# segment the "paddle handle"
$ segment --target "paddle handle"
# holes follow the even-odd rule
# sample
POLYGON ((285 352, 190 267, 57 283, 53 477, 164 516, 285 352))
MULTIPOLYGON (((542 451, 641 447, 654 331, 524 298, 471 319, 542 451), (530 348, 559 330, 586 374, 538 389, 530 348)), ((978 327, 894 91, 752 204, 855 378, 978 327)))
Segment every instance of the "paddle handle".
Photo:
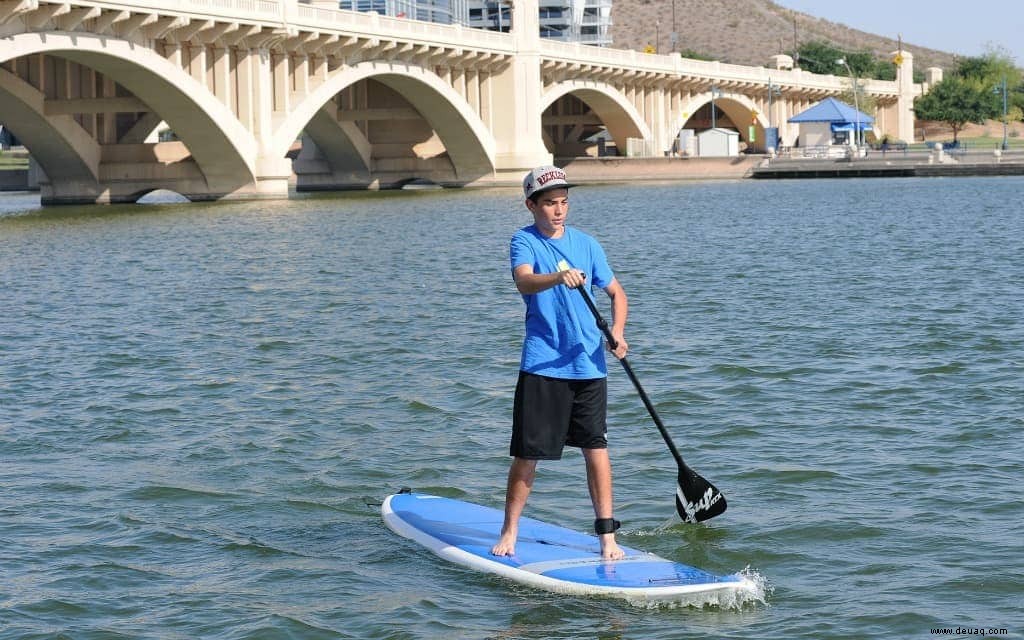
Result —
MULTIPOLYGON (((674 458, 681 469, 688 468, 677 449, 668 432, 626 358, 622 357, 618 359, 635 388, 674 458)), ((585 289, 583 284, 577 288, 593 315, 598 326, 606 337, 613 351, 618 345, 607 323, 600 313, 591 297, 585 289)))

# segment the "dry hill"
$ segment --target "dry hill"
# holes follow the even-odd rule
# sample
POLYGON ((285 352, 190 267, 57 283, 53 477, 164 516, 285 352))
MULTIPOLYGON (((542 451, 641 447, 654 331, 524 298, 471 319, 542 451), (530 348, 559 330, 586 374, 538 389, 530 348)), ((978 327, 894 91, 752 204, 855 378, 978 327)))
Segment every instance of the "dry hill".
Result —
MULTIPOLYGON (((798 42, 821 40, 848 51, 870 51, 883 58, 897 49, 900 25, 892 24, 892 33, 884 36, 868 33, 781 7, 768 0, 612 0, 612 35, 614 48, 643 50, 647 44, 656 45, 659 54, 671 52, 670 34, 672 30, 674 5, 675 28, 679 35, 677 51, 691 50, 713 59, 735 64, 762 66, 768 63, 770 55, 794 50, 794 39, 798 42)), ((953 54, 917 46, 903 41, 903 48, 914 55, 915 69, 920 70, 933 66, 952 69, 955 58, 953 54)))

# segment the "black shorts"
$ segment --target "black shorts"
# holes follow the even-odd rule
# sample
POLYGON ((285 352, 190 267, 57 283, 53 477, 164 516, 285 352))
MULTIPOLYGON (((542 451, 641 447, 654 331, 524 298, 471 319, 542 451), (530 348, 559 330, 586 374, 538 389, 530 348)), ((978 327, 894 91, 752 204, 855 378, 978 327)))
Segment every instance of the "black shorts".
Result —
POLYGON ((513 430, 509 455, 520 458, 539 460, 559 460, 565 445, 587 449, 607 448, 606 432, 607 390, 606 378, 578 380, 551 378, 520 371, 515 393, 513 413, 513 430))

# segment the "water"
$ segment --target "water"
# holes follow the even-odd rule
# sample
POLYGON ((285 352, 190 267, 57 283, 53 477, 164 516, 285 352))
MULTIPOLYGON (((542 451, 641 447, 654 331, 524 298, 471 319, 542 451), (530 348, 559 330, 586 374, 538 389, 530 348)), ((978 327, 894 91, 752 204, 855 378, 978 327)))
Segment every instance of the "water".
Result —
MULTIPOLYGON (((578 188, 571 222, 601 238, 630 297, 630 361, 688 461, 728 495, 730 509, 699 527, 673 522, 674 463, 624 374, 612 362, 609 416, 623 542, 720 573, 745 570, 765 581, 764 599, 735 607, 638 607, 617 601, 557 596, 520 587, 443 562, 383 527, 376 503, 401 486, 500 506, 503 495, 510 408, 522 329, 522 308, 507 271, 507 240, 528 219, 515 190, 361 194, 270 203, 164 204, 38 210, 32 196, 5 195, 0 206, 0 635, 7 638, 788 638, 927 638, 940 626, 1024 634, 1022 455, 1019 435, 1024 424, 1024 218, 1018 202, 1024 179, 1000 178, 699 183, 578 188)), ((579 454, 543 465, 527 515, 587 530, 591 519, 579 454)))

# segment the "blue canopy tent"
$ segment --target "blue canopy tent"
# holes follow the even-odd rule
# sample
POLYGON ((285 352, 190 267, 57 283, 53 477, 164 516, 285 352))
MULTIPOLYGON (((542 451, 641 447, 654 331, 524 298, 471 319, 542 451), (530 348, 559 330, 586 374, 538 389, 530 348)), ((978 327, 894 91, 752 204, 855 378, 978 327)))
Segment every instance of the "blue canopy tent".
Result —
POLYGON ((861 130, 873 127, 874 118, 832 97, 828 97, 816 105, 789 119, 788 122, 793 123, 828 122, 833 126, 833 130, 852 130, 859 125, 861 130))
POLYGON ((798 124, 809 124, 813 123, 828 124, 828 129, 831 133, 840 132, 873 130, 874 118, 832 97, 828 97, 812 107, 790 118, 788 122, 798 124))

